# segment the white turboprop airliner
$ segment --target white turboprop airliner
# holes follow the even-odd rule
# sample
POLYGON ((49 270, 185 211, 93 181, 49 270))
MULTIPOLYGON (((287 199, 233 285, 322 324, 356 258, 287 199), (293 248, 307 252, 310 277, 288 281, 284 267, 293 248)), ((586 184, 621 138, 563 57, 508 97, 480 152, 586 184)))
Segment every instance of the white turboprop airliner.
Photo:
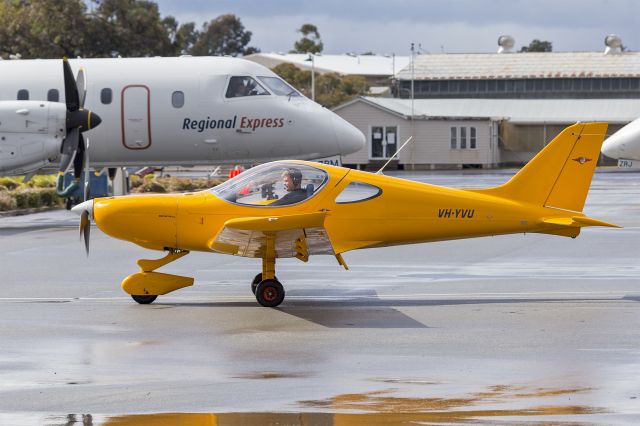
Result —
MULTIPOLYGON (((284 158, 315 159, 355 152, 364 146, 364 135, 356 128, 332 112, 303 96, 267 68, 243 59, 227 57, 186 57, 163 58, 72 59, 63 79, 63 60, 0 60, 0 174, 17 175, 28 174, 44 168, 67 168, 74 153, 82 160, 85 142, 80 132, 91 141, 88 150, 92 167, 191 165, 264 162, 284 158), (72 80, 77 72, 79 91, 72 80), (65 99, 65 92, 76 94, 65 99)), ((82 168, 82 162, 75 161, 75 168, 82 168)))
MULTIPOLYGON (((638 118, 623 127, 605 140, 602 149, 602 153, 609 157, 620 160, 618 166, 625 167, 634 167, 632 162, 640 163, 640 118, 638 118)), ((638 163, 635 167, 640 167, 638 163)))

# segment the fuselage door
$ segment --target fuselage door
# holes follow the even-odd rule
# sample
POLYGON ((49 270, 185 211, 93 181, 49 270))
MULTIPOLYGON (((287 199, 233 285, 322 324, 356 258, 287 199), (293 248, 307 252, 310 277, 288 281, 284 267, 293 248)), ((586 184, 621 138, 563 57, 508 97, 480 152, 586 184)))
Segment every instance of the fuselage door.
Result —
POLYGON ((143 85, 128 85, 123 88, 121 98, 122 141, 124 146, 129 149, 139 150, 148 148, 151 144, 150 102, 150 91, 148 87, 143 85))

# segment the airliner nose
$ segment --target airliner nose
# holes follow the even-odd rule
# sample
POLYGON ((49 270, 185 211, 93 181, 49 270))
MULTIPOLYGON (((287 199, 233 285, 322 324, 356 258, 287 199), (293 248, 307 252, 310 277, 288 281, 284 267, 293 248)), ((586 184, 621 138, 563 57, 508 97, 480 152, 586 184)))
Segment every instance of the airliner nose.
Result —
POLYGON ((601 151, 606 156, 616 159, 637 159, 640 149, 640 117, 620 129, 604 141, 601 151))
POLYGON ((351 154, 360 150, 365 146, 365 136, 361 131, 351 124, 334 113, 333 118, 333 124, 339 146, 340 147, 341 155, 351 154))
POLYGON ((601 152, 605 155, 611 158, 618 159, 623 156, 622 152, 624 151, 624 144, 619 143, 619 139, 615 135, 615 134, 605 140, 602 146, 601 152))

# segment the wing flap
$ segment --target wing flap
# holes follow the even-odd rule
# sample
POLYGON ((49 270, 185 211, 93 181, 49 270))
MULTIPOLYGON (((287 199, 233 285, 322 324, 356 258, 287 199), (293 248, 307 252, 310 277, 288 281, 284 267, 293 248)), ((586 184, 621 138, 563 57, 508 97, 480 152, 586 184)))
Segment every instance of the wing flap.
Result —
POLYGON ((325 211, 317 213, 281 216, 240 218, 228 220, 222 229, 209 245, 211 249, 218 252, 246 257, 265 257, 267 242, 267 238, 273 238, 276 258, 290 258, 295 257, 306 262, 310 255, 325 254, 335 255, 334 251, 324 226, 325 211))

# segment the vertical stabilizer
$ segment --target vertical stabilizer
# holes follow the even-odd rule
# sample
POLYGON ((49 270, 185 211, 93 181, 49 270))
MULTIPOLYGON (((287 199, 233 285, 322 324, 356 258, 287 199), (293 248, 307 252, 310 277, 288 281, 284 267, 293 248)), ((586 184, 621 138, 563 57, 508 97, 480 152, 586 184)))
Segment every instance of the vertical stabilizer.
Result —
POLYGON ((578 123, 565 129, 515 175, 511 180, 499 187, 483 190, 479 192, 543 206, 578 212, 582 212, 595 168, 597 164, 601 147, 608 127, 607 123, 578 123))

